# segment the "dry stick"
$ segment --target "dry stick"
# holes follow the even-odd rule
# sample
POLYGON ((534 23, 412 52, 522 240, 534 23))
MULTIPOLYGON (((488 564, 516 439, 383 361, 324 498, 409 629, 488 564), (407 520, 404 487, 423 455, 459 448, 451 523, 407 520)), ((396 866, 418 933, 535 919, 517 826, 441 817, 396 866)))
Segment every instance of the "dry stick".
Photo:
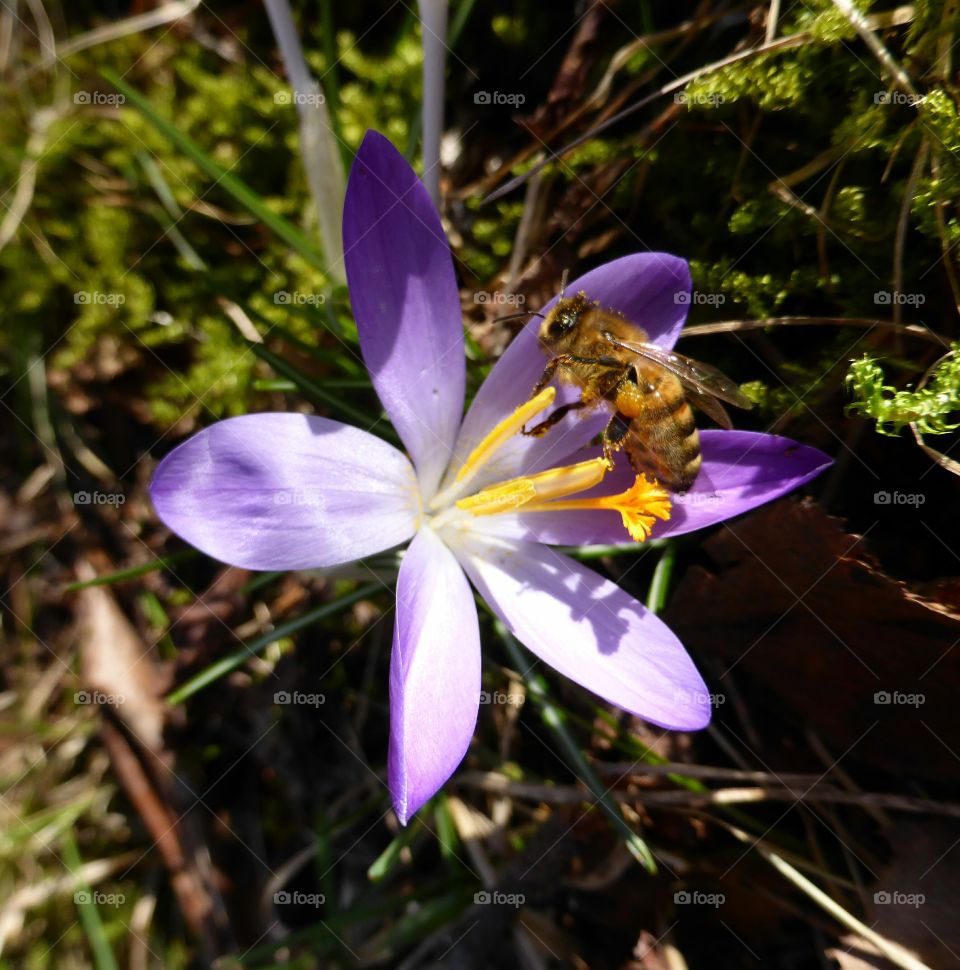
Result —
POLYGON ((506 290, 509 294, 514 292, 520 273, 521 267, 529 245, 533 226, 536 217, 540 210, 541 191, 543 184, 543 175, 537 175, 528 184, 522 216, 518 225, 507 273, 506 290))
POLYGON ((765 784, 776 782, 782 785, 811 785, 821 778, 822 774, 781 773, 775 774, 770 772, 753 770, 743 770, 719 766, 678 763, 650 764, 638 764, 634 762, 604 762, 594 762, 594 769, 599 773, 612 775, 618 778, 632 772, 634 778, 680 775, 696 779, 714 779, 765 784))
POLYGON ((156 851, 168 871, 169 879, 185 921, 197 939, 204 962, 211 963, 227 948, 222 945, 230 931, 223 903, 212 884, 205 882, 194 854, 188 851, 182 839, 182 818, 176 818, 169 803, 155 787, 124 733, 105 718, 102 725, 102 738, 115 772, 153 841, 150 852, 156 851))
POLYGON ((0 11, 0 73, 6 74, 11 55, 14 33, 14 23, 15 19, 12 11, 6 3, 0 11))
POLYGON ((639 51, 684 35, 695 29, 710 26, 715 20, 719 19, 719 15, 712 15, 685 21, 675 27, 637 38, 615 52, 603 76, 595 89, 586 99, 585 107, 600 107, 608 103, 613 80, 619 70, 639 51))
MULTIPOLYGON (((724 685, 726 692, 730 695, 733 710, 738 718, 749 745, 754 751, 761 750, 762 742, 759 732, 751 720, 749 705, 745 702, 737 684, 736 680, 731 671, 728 670, 724 685)), ((714 673, 718 672, 719 664, 713 663, 710 668, 714 673)))
MULTIPOLYGON (((824 743, 814 731, 808 729, 805 733, 806 739, 811 748, 825 766, 829 766, 832 773, 847 791, 861 791, 851 777, 826 747, 824 743)), ((882 829, 889 830, 892 824, 890 818, 884 813, 875 807, 867 805, 866 809, 882 829)))
POLYGON ((780 13, 781 0, 771 0, 768 11, 765 35, 765 43, 770 44, 775 39, 780 13))
MULTIPOLYGON (((960 462, 950 458, 945 454, 929 446, 923 441, 922 434, 919 430, 916 422, 910 422, 910 428, 919 447, 938 464, 954 474, 960 475, 960 462)), ((917 387, 917 391, 923 390, 931 376, 940 364, 949 357, 957 352, 951 349, 947 354, 937 360, 927 369, 917 387)))
POLYGON ((47 68, 51 63, 57 60, 61 61, 73 54, 111 41, 185 18, 200 5, 200 0, 184 0, 184 2, 170 2, 146 13, 137 15, 106 25, 94 29, 69 39, 51 49, 46 50, 41 58, 34 64, 20 70, 14 79, 17 83, 27 78, 36 72, 47 68))
POLYGON ((638 87, 650 81, 662 69, 659 65, 643 74, 628 85, 627 89, 612 100, 609 93, 613 78, 637 51, 684 35, 699 25, 709 26, 716 18, 706 17, 699 21, 686 21, 674 28, 642 36, 615 52, 606 73, 592 93, 578 106, 573 109, 564 120, 541 137, 538 142, 529 144, 518 152, 493 173, 477 179, 451 193, 457 198, 466 198, 486 190, 488 186, 496 184, 500 177, 539 152, 542 143, 560 136, 591 109, 602 109, 606 112, 638 87))
MULTIPOLYGON (((946 218, 944 214, 947 203, 944 199, 940 199, 935 202, 934 209, 938 235, 940 240, 942 261, 958 313, 960 313, 960 283, 952 263, 951 256, 952 245, 948 238, 946 218)), ((931 176, 938 184, 942 184, 940 169, 940 156, 935 147, 931 153, 930 168, 931 176)))
MULTIPOLYGON (((746 50, 737 52, 682 76, 664 86, 595 127, 542 160, 525 173, 512 179, 482 200, 486 204, 507 194, 555 160, 615 124, 645 107, 660 97, 680 89, 700 77, 731 65, 766 53, 800 47, 814 39, 809 32, 801 32, 746 50)), ((872 28, 881 29, 910 23, 914 17, 914 7, 908 4, 891 10, 872 15, 863 20, 868 30, 872 28)), ((517 160, 503 166, 503 171, 508 171, 517 160)))
MULTIPOLYGON (((954 31, 949 28, 957 16, 960 0, 947 0, 943 8, 940 37, 938 45, 937 68, 942 85, 946 87, 952 75, 952 53, 954 46, 954 31)), ((934 207, 938 236, 940 240, 943 264, 958 312, 960 312, 960 285, 950 255, 952 248, 948 238, 946 221, 944 213, 947 203, 944 199, 940 199, 935 202, 934 207)), ((942 184, 940 172, 940 155, 935 144, 931 149, 930 168, 931 176, 938 185, 942 184)))
POLYGON ((827 242, 826 233, 829 214, 840 178, 842 172, 845 166, 847 156, 843 156, 839 160, 832 174, 820 207, 817 229, 817 249, 821 275, 826 289, 831 290, 829 266, 827 255, 827 242))
POLYGON ((874 55, 892 76, 896 84, 909 94, 919 98, 919 93, 906 73, 900 66, 872 30, 871 25, 860 11, 855 8, 850 0, 833 0, 836 7, 844 14, 874 55))
MULTIPOLYGON (((862 865, 873 875, 879 867, 874 855, 869 855, 862 844, 858 845, 859 854, 855 854, 851 847, 854 839, 834 810, 833 806, 825 805, 822 810, 829 821, 827 827, 838 843, 852 881, 862 904, 866 897, 860 869, 862 865)), ((837 757, 831 755, 814 731, 806 730, 805 736, 808 743, 824 765, 827 771, 841 782, 848 791, 859 791, 839 763, 837 757)), ((863 806, 867 812, 876 817, 877 811, 875 807, 867 803, 863 806)))
MULTIPOLYGON (((811 848, 814 864, 822 872, 830 872, 830 866, 824 855, 820 839, 818 837, 816 827, 814 823, 814 813, 806 811, 799 814, 807 837, 807 843, 811 848)), ((851 888, 838 881, 836 891, 838 896, 851 888)), ((833 822, 833 816, 829 816, 833 822)))
POLYGON ((647 106, 661 97, 681 89, 699 77, 755 56, 777 50, 783 50, 802 46, 810 41, 811 35, 805 31, 746 51, 741 51, 684 75, 669 83, 603 122, 533 166, 528 172, 509 181, 485 198, 483 202, 491 202, 507 194, 555 160, 622 120, 647 106))
MULTIPOLYGON (((930 142, 924 137, 916 156, 904 189, 904 194, 895 235, 894 248, 893 282, 894 288, 892 303, 894 324, 902 325, 903 307, 898 296, 903 292, 903 265, 906 235, 909 225, 910 208, 921 171, 926 163, 930 142)), ((897 356, 903 356, 902 338, 900 332, 895 332, 894 349, 897 356)))
MULTIPOLYGON (((904 970, 933 970, 896 944, 877 933, 844 909, 782 857, 783 853, 774 852, 767 848, 764 839, 758 838, 730 823, 714 816, 703 816, 708 820, 724 828, 737 839, 755 850, 779 872, 841 924, 872 944, 890 961, 904 970)), ((830 876, 832 882, 838 878, 830 876)))
POLYGON ((38 167, 42 156, 47 147, 48 137, 52 126, 66 116, 68 108, 62 103, 57 106, 46 107, 39 110, 32 115, 30 122, 30 133, 25 147, 19 172, 15 182, 15 190, 12 202, 6 206, 6 213, 0 225, 0 251, 11 242, 33 202, 38 167))
MULTIPOLYGON (((851 792, 827 786, 796 788, 785 786, 757 786, 739 788, 731 787, 703 792, 692 792, 684 790, 654 791, 610 791, 610 796, 620 803, 654 806, 673 806, 692 810, 724 805, 778 801, 846 804, 960 818, 960 805, 885 793, 851 792)), ((542 801, 549 804, 569 804, 583 802, 584 794, 580 788, 527 782, 516 782, 496 773, 467 771, 456 778, 458 784, 494 793, 507 793, 518 798, 542 801)))
POLYGON ((949 348, 950 344, 947 339, 924 326, 913 324, 897 324, 891 321, 868 318, 818 317, 808 316, 789 316, 785 317, 773 317, 756 320, 732 320, 698 325, 684 328, 679 337, 699 336, 761 329, 771 326, 846 326, 870 329, 874 328, 892 331, 919 338, 949 348))
POLYGON ((753 847, 784 876, 843 925, 871 943, 889 960, 904 970, 931 970, 931 968, 904 950, 897 944, 878 934, 840 906, 836 902, 776 853, 765 849, 758 843, 753 847))

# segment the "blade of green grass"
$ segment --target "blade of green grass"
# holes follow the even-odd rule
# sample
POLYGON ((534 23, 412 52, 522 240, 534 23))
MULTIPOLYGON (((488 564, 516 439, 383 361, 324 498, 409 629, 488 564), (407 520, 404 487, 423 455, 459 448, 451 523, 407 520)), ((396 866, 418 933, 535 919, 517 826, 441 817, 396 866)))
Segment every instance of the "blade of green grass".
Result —
POLYGON ((200 553, 193 549, 187 549, 139 566, 124 569, 89 580, 72 583, 63 588, 65 592, 73 592, 94 586, 107 585, 138 577, 149 572, 165 568, 169 566, 197 556, 200 553))
POLYGON ((273 211, 256 192, 240 179, 221 167, 194 141, 156 111, 144 97, 113 71, 104 68, 101 75, 128 99, 131 104, 163 135, 192 160, 221 187, 314 266, 326 273, 325 259, 319 249, 295 226, 282 216, 273 211))
POLYGON ((253 385, 253 389, 257 391, 290 393, 297 390, 296 386, 292 381, 284 379, 267 379, 263 380, 254 380, 253 385))
POLYGON ((172 706, 178 705, 247 661, 268 645, 346 608, 359 600, 377 593, 383 586, 378 583, 371 583, 347 595, 334 600, 289 621, 264 634, 208 667, 167 696, 166 700, 172 706))
POLYGON ((79 874, 82 862, 72 831, 66 831, 62 841, 62 858, 70 872, 77 878, 80 888, 75 892, 74 899, 82 925, 87 936, 97 970, 120 970, 111 948, 97 907, 93 900, 93 894, 90 886, 85 884, 80 885, 79 874))
POLYGON ((136 156, 169 219, 165 222, 161 220, 164 229, 190 269, 201 273, 208 269, 207 265, 180 231, 178 225, 184 215, 155 161, 148 153, 141 151, 136 156))
POLYGON ((454 48, 466 25, 475 5, 476 0, 466 0, 459 4, 452 18, 448 32, 447 42, 450 49, 454 48))
POLYGON ((332 0, 321 0, 320 5, 321 22, 320 26, 325 65, 325 70, 319 79, 323 86, 327 99, 332 129, 340 151, 345 170, 349 170, 353 160, 353 154, 344 141, 339 114, 340 102, 339 59, 337 52, 332 0))
POLYGON ((415 817, 406 828, 402 829, 375 861, 371 864, 367 871, 367 879, 374 883, 382 881, 399 863, 403 850, 411 845, 416 838, 424 832, 424 825, 415 817))
POLYGON ((531 664, 516 640, 498 619, 495 626, 509 653, 516 670, 528 672, 523 675, 529 692, 540 712, 542 720, 554 735, 572 770, 588 788, 625 842, 628 851, 649 873, 655 874, 657 870, 656 862, 651 851, 642 838, 628 825, 615 801, 610 798, 605 786, 584 757, 576 741, 567 729, 565 716, 562 710, 552 702, 547 682, 542 676, 529 672, 531 664))
POLYGON ((330 393, 314 381, 303 374, 300 370, 259 343, 247 342, 248 346, 253 353, 269 365, 280 375, 292 381, 310 399, 349 419, 366 430, 394 443, 399 443, 399 438, 386 421, 372 422, 370 415, 347 403, 341 396, 330 393))
POLYGON ((436 832, 441 856, 450 863, 458 858, 456 849, 459 845, 459 838, 447 796, 441 791, 436 798, 435 814, 436 832))

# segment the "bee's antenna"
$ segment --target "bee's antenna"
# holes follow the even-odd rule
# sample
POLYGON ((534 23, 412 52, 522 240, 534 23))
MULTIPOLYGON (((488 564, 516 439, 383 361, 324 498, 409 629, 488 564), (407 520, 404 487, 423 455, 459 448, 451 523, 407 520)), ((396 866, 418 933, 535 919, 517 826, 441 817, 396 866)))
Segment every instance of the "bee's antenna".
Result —
POLYGON ((561 281, 561 292, 560 297, 561 301, 564 298, 566 286, 568 281, 569 269, 564 269, 562 274, 561 281))
POLYGON ((536 311, 522 311, 517 313, 496 318, 494 322, 498 322, 507 321, 530 315, 540 317, 541 319, 545 319, 544 315, 536 311))

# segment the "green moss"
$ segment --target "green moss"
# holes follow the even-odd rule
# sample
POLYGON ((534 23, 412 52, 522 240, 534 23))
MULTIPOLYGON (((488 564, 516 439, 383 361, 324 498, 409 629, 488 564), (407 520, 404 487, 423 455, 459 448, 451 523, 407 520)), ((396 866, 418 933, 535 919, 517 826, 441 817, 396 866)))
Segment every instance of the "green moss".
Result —
POLYGON ((490 22, 493 32, 500 41, 511 46, 518 46, 526 40, 527 34, 525 19, 521 16, 495 15, 490 22))
POLYGON ((365 53, 357 38, 349 32, 340 32, 336 38, 342 67, 356 78, 340 87, 340 125, 344 136, 349 143, 358 145, 366 130, 374 127, 403 148, 410 140, 410 122, 417 116, 422 90, 422 51, 419 37, 412 32, 398 41, 392 51, 386 56, 373 56, 365 53))
POLYGON ((876 423, 876 431, 886 435, 897 435, 909 424, 914 423, 922 434, 944 434, 960 428, 960 343, 953 343, 949 354, 944 356, 923 389, 898 389, 885 383, 885 373, 876 360, 866 355, 851 364, 845 381, 854 399, 848 406, 849 412, 872 418, 876 423))

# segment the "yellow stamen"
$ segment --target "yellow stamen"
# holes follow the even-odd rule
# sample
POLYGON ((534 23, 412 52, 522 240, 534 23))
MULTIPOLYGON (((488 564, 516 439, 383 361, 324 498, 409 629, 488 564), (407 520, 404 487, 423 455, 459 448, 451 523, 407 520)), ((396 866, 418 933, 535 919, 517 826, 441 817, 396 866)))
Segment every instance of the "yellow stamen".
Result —
POLYGON ((498 449, 515 434, 531 419, 553 403, 556 395, 555 387, 547 387, 515 410, 512 414, 498 424, 474 449, 456 475, 455 482, 459 483, 472 471, 486 463, 492 453, 498 449))
POLYGON ((616 511, 620 513, 624 527, 634 540, 640 542, 648 538, 656 519, 667 521, 671 516, 671 503, 669 493, 654 480, 649 482, 644 475, 638 475, 633 485, 626 491, 618 495, 561 501, 527 503, 523 508, 522 512, 603 509, 616 511))
POLYGON ((469 511, 475 515, 492 515, 519 509, 527 510, 531 502, 542 503, 584 491, 600 483, 610 468, 605 458, 596 458, 573 465, 549 470, 529 476, 513 479, 483 490, 456 503, 459 508, 469 511))
POLYGON ((444 507, 454 495, 463 493, 466 482, 478 473, 498 449, 523 428, 525 424, 552 404, 556 396, 556 388, 547 387, 516 409, 506 418, 494 427, 473 450, 458 471, 452 484, 434 497, 429 504, 432 509, 438 509, 444 507))

